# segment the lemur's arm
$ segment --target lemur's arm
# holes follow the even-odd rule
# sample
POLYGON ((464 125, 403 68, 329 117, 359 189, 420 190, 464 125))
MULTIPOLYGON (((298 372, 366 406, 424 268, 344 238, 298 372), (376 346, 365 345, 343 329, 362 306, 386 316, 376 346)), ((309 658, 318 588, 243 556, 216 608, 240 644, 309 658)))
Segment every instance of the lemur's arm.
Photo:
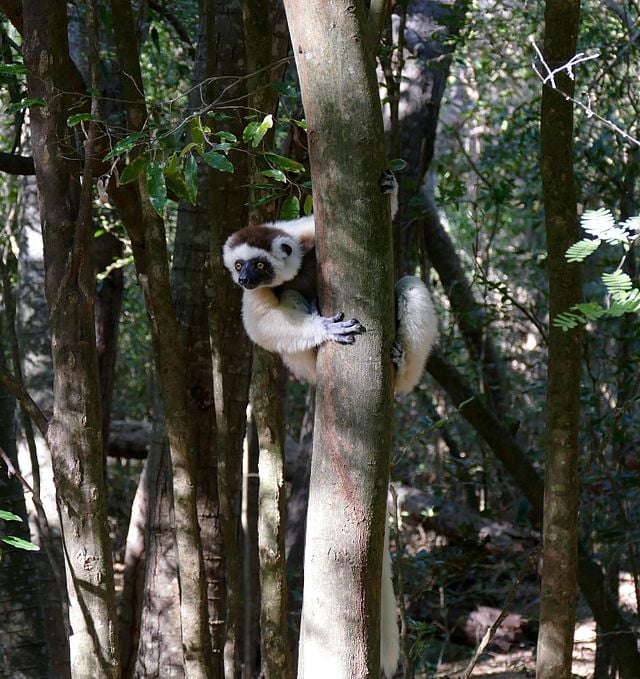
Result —
POLYGON ((262 288, 245 292, 243 303, 243 317, 246 330, 252 341, 269 351, 280 353, 296 353, 315 348, 326 341, 333 341, 344 344, 352 344, 355 340, 355 335, 364 331, 364 327, 355 319, 343 321, 344 315, 340 314, 332 317, 322 317, 302 295, 293 290, 284 290, 279 300, 271 288, 262 288))

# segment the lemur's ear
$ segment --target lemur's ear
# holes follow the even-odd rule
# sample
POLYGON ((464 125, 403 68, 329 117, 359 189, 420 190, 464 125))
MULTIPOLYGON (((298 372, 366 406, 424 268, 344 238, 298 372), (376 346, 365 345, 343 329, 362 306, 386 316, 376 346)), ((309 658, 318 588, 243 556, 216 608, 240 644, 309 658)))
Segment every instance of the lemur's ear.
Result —
POLYGON ((299 246, 293 237, 284 234, 276 237, 271 244, 271 252, 273 256, 282 261, 287 260, 294 252, 299 253, 299 246))

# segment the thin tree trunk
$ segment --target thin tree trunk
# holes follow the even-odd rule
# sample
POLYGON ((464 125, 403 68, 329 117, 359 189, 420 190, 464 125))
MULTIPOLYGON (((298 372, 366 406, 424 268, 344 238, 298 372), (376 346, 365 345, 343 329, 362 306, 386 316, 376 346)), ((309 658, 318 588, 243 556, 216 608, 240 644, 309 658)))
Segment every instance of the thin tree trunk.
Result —
MULTIPOLYGON (((214 402, 213 365, 210 332, 210 313, 213 313, 211 274, 211 216, 217 207, 211 198, 219 173, 202 164, 199 170, 199 184, 198 199, 195 206, 182 203, 179 209, 173 260, 172 283, 185 352, 185 371, 189 385, 188 410, 196 442, 197 492, 198 515, 201 531, 207 593, 208 614, 213 656, 213 678, 224 677, 224 649, 226 634, 227 582, 223 532, 218 487, 218 443, 214 402)), ((199 0, 200 20, 193 78, 194 88, 190 102, 194 111, 212 96, 209 88, 201 84, 213 76, 217 62, 216 53, 215 13, 217 4, 214 0, 199 0)))
MULTIPOLYGON (((246 158, 239 155, 232 158, 235 169, 233 174, 217 173, 207 194, 211 232, 211 268, 213 301, 210 323, 211 346, 213 355, 215 411, 219 459, 218 480, 226 562, 227 600, 226 637, 224 666, 227 679, 239 676, 243 657, 243 641, 242 618, 244 595, 242 577, 242 540, 240 524, 242 489, 242 449, 246 426, 246 409, 249 391, 251 345, 244 331, 240 315, 241 291, 230 279, 221 262, 222 246, 229 234, 247 225, 246 186, 249 180, 246 158)), ((219 77, 211 85, 210 96, 215 100, 224 93, 236 103, 246 97, 246 81, 240 80, 231 87, 225 77, 231 74, 246 75, 246 56, 241 2, 234 0, 228 3, 216 3, 215 30, 215 68, 211 75, 219 77)), ((239 119, 229 122, 227 129, 241 140, 244 124, 239 119)))
MULTIPOLYGON (((190 679, 211 676, 212 660, 205 589, 201 584, 205 581, 196 502, 195 455, 193 434, 188 417, 187 392, 182 343, 171 292, 167 246, 164 223, 151 204, 144 177, 140 177, 136 188, 139 214, 137 223, 127 222, 138 277, 144 296, 149 320, 156 365, 165 418, 165 430, 171 456, 176 545, 180 587, 181 627, 185 674, 190 679)), ((114 24, 118 56, 123 73, 122 86, 131 130, 142 130, 146 120, 146 114, 132 7, 128 0, 112 0, 112 12, 119 20, 114 24)))
POLYGON ((92 163, 94 125, 89 125, 89 137, 85 145, 85 166, 81 194, 77 163, 67 159, 74 144, 65 121, 72 102, 64 94, 73 78, 69 71, 66 12, 66 3, 58 0, 49 4, 45 14, 39 2, 23 2, 24 37, 23 54, 30 71, 27 80, 29 97, 47 100, 46 108, 33 109, 31 116, 32 146, 38 184, 45 253, 45 287, 49 303, 54 373, 54 412, 47 435, 52 457, 65 550, 72 634, 70 641, 73 677, 119 677, 113 573, 106 510, 102 458, 100 395, 93 311, 93 278, 90 260, 92 163))
POLYGON ((368 330, 352 347, 326 343, 319 351, 317 402, 305 559, 305 578, 298 676, 343 679, 355 679, 380 675, 380 592, 384 523, 389 460, 392 401, 389 358, 393 323, 391 231, 387 198, 381 194, 379 180, 386 166, 381 112, 363 2, 310 3, 299 0, 285 1, 307 120, 316 225, 316 250, 319 256, 322 310, 327 316, 343 310, 348 317, 356 315, 368 330))
POLYGON ((257 347, 254 352, 251 398, 259 441, 259 489, 258 544, 260 564, 260 618, 262 675, 267 679, 288 679, 291 675, 291 660, 287 635, 287 586, 285 564, 285 511, 286 493, 284 479, 284 436, 283 415, 281 408, 282 399, 274 398, 281 389, 282 366, 278 358, 257 347), (274 409, 280 409, 280 413, 273 413, 274 409))
MULTIPOLYGON (((573 103, 549 86, 543 86, 541 120, 541 168, 547 237, 550 321, 547 382, 543 540, 543 564, 540 619, 536 673, 537 679, 570 679, 576 602, 579 481, 578 477, 580 405, 579 390, 580 386, 582 333, 578 328, 566 333, 553 325, 553 318, 581 300, 580 266, 567 263, 565 254, 569 246, 579 239, 576 193, 573 166, 573 103)), ((544 56, 551 69, 567 63, 575 54, 580 12, 579 0, 546 0, 544 56)), ((565 74, 557 74, 557 84, 568 96, 574 93, 574 80, 565 74)))

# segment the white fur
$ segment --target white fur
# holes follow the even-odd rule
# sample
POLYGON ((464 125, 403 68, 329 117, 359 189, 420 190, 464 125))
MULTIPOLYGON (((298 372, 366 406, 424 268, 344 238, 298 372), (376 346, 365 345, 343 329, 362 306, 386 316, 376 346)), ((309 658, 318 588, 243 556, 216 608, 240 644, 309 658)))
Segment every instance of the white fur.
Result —
POLYGON ((389 523, 386 522, 384 538, 384 544, 381 585, 381 615, 380 619, 381 629, 381 640, 380 657, 381 667, 387 679, 392 679, 399 662, 400 648, 399 630, 397 622, 396 600, 393 587, 391 559, 389 545, 389 523))
POLYGON ((402 349, 402 359, 398 362, 394 388, 396 395, 410 392, 418 382, 423 371, 428 356, 437 336, 437 320, 429 291, 421 280, 414 276, 405 276, 396 283, 396 312, 398 323, 397 336, 396 340, 402 349))
POLYGON ((268 252, 262 249, 243 243, 232 248, 226 242, 223 248, 223 262, 232 275, 234 282, 238 283, 238 273, 235 268, 235 262, 240 259, 246 261, 259 256, 268 258, 274 270, 275 277, 270 286, 276 287, 294 278, 298 272, 302 262, 303 254, 301 246, 294 237, 280 235, 272 240, 272 250, 268 252), (281 247, 284 243, 291 248, 291 254, 286 254, 281 247))

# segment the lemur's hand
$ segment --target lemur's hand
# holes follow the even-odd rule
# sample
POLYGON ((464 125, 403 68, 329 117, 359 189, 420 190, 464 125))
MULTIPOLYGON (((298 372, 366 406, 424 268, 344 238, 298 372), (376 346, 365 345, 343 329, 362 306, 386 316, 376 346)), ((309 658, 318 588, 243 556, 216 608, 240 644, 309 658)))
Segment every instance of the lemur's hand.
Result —
POLYGON ((324 326, 328 336, 327 339, 333 341, 343 344, 353 344, 355 341, 355 335, 360 334, 367 331, 357 319, 351 319, 344 322, 344 313, 339 313, 332 317, 323 319, 324 326))

